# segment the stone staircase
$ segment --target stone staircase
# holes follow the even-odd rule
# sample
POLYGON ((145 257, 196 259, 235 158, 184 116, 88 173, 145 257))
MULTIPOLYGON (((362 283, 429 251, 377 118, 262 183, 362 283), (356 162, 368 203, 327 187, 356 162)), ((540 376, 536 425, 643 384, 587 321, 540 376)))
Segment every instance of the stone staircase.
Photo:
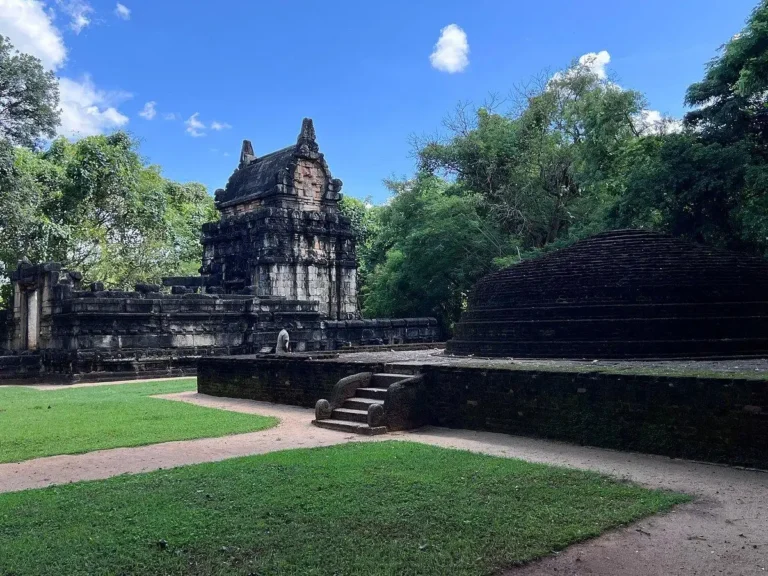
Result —
POLYGON ((383 408, 389 386, 412 377, 411 375, 380 373, 372 375, 368 384, 354 389, 354 395, 343 400, 340 407, 332 409, 329 418, 316 418, 312 423, 319 427, 341 431, 369 435, 385 434, 388 430, 387 426, 383 424, 383 408), (374 405, 381 408, 373 408, 373 412, 379 414, 372 419, 382 422, 371 422, 371 409, 374 405))

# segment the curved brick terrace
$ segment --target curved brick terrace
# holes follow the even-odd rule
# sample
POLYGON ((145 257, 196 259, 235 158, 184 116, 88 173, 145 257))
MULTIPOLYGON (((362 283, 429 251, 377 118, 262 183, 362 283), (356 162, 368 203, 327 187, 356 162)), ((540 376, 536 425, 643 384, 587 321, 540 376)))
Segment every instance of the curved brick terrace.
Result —
POLYGON ((768 378, 768 359, 680 360, 570 360, 548 359, 494 358, 487 357, 455 356, 445 353, 443 349, 435 347, 417 350, 390 350, 354 352, 346 352, 334 357, 318 358, 317 361, 339 362, 380 363, 391 367, 402 366, 449 366, 483 368, 533 369, 582 372, 599 371, 621 372, 627 374, 700 375, 728 378, 733 377, 768 378))
MULTIPOLYGON (((652 487, 683 491, 697 496, 696 500, 665 515, 653 517, 585 543, 574 546, 559 554, 528 566, 506 572, 507 576, 535 574, 572 575, 709 575, 716 574, 739 575, 764 574, 768 568, 768 473, 651 456, 492 433, 427 427, 413 432, 387 435, 378 439, 405 439, 444 447, 464 449, 499 456, 592 470, 652 487)), ((223 409, 277 416, 282 420, 278 427, 265 431, 222 438, 172 442, 142 447, 107 450, 72 456, 59 456, 0 466, 0 491, 13 491, 81 480, 100 479, 126 473, 135 473, 298 447, 323 446, 352 441, 376 441, 377 437, 362 437, 311 427, 312 410, 237 399, 214 398, 188 391, 165 398, 223 409)))

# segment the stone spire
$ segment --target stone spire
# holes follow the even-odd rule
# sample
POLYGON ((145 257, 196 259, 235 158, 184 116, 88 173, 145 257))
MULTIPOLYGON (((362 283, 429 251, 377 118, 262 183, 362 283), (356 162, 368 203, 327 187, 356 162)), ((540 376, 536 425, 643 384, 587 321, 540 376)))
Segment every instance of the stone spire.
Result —
POLYGON ((303 118, 301 132, 297 140, 297 148, 302 152, 318 152, 319 148, 316 139, 315 131, 312 119, 308 118, 303 118))
POLYGON ((242 145, 240 159, 239 168, 242 168, 252 161, 256 159, 252 145, 249 140, 244 140, 242 145))

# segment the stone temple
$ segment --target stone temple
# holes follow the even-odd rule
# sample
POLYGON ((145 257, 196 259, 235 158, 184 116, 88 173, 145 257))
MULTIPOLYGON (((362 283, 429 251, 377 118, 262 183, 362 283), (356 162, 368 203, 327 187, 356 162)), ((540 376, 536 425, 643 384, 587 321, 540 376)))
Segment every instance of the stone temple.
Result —
POLYGON ((623 230, 600 234, 540 258, 527 261, 486 276, 477 283, 447 349, 448 353, 463 356, 594 359, 607 358, 681 358, 764 357, 768 352, 768 264, 764 259, 718 249, 643 230, 623 230))
POLYGON ((258 157, 247 140, 243 144, 239 164, 224 189, 216 191, 215 199, 221 220, 202 227, 203 260, 198 276, 164 278, 163 285, 139 284, 134 291, 106 290, 99 281, 82 287, 80 274, 55 263, 21 263, 11 277, 14 292, 11 310, 0 311, 0 381, 26 377, 126 376, 195 373, 199 357, 257 354, 274 351, 279 333, 287 330, 290 352, 318 352, 363 346, 433 342, 439 337, 435 318, 362 319, 357 307, 355 241, 349 220, 339 212, 341 181, 333 178, 316 141, 312 120, 304 119, 296 144, 258 157))
POLYGON ((249 141, 244 141, 238 167, 223 190, 216 190, 216 204, 221 214, 221 222, 204 226, 202 243, 204 247, 202 277, 206 286, 218 286, 226 293, 237 293, 251 288, 257 296, 280 295, 290 299, 318 301, 320 314, 332 319, 357 319, 355 240, 347 219, 339 215, 338 205, 342 181, 333 178, 318 146, 312 121, 305 118, 296 144, 260 157, 256 156, 249 141))

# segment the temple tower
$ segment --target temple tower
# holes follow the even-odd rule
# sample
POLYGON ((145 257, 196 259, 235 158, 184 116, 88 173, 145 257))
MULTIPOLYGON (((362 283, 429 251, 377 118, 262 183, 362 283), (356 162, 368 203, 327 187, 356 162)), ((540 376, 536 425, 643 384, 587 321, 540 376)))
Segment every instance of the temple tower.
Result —
POLYGON ((248 140, 243 142, 239 164, 224 189, 216 190, 215 201, 221 216, 220 221, 203 226, 203 263, 201 271, 206 286, 225 293, 254 293, 258 296, 317 301, 322 314, 332 319, 357 318, 355 239, 348 219, 339 213, 342 182, 333 178, 317 143, 312 119, 304 119, 296 144, 259 157, 248 140))

